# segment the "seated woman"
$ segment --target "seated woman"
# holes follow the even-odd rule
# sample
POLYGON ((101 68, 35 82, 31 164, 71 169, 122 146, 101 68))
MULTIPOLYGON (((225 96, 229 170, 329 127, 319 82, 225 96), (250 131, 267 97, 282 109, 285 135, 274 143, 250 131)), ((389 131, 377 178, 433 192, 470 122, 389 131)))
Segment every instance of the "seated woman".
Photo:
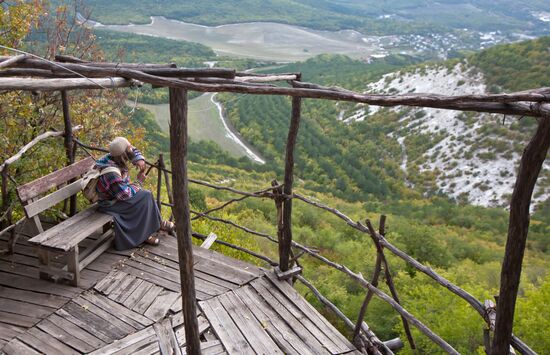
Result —
POLYGON ((115 172, 109 172, 99 177, 96 188, 99 196, 99 210, 114 217, 115 233, 114 247, 118 250, 123 250, 133 248, 145 242, 154 245, 160 244, 155 234, 159 229, 170 232, 174 231, 174 223, 167 221, 162 221, 158 207, 151 192, 141 187, 146 178, 145 171, 145 159, 139 150, 132 146, 125 137, 117 137, 109 145, 109 153, 96 161, 95 167, 101 171, 108 167, 117 167, 120 171, 120 175, 115 172), (127 163, 130 162, 139 169, 136 182, 131 183, 127 163))

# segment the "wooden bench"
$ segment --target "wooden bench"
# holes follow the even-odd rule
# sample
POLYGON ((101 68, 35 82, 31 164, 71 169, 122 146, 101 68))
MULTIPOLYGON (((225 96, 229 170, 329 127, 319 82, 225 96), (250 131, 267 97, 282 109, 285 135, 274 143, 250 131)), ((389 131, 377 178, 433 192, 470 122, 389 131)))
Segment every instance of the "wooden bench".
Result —
POLYGON ((112 217, 108 215, 97 211, 97 206, 93 205, 77 214, 50 228, 45 231, 39 218, 39 214, 81 191, 81 176, 94 165, 94 159, 89 157, 17 188, 18 197, 23 205, 27 218, 32 219, 36 225, 39 234, 29 240, 29 243, 37 246, 37 252, 39 263, 39 275, 41 279, 68 279, 72 285, 78 286, 80 277, 80 271, 109 248, 113 238, 112 217), (50 260, 52 252, 64 254, 67 258, 67 265, 61 268, 52 266, 50 260), (94 241, 80 254, 79 249, 79 243, 101 229, 103 234, 94 241), (47 193, 56 187, 55 192, 47 193))

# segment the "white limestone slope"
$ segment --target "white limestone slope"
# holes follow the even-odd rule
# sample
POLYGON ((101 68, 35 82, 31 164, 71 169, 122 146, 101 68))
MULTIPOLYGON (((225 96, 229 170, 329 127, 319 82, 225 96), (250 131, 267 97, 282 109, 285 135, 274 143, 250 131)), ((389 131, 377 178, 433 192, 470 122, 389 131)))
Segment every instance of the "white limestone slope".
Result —
MULTIPOLYGON (((412 165, 418 165, 421 172, 433 172, 437 174, 436 182, 438 190, 451 197, 458 199, 466 199, 472 204, 486 206, 506 206, 508 199, 512 192, 520 156, 518 149, 513 147, 513 143, 519 141, 523 147, 528 136, 510 128, 510 124, 518 118, 510 118, 503 126, 502 115, 476 114, 469 117, 463 113, 456 111, 426 108, 414 108, 407 111, 401 118, 402 128, 391 133, 403 149, 403 159, 400 165, 406 176, 410 177, 412 165), (407 152, 407 138, 420 134, 433 139, 433 143, 424 151, 422 157, 410 162, 407 152)), ((366 91, 370 93, 434 93, 446 95, 481 94, 487 92, 483 76, 479 71, 460 63, 449 69, 441 66, 428 67, 405 73, 398 72, 385 75, 382 79, 367 86, 366 91)), ((342 122, 349 124, 355 121, 368 120, 368 116, 377 113, 380 108, 374 106, 364 107, 358 106, 356 110, 340 118, 342 122)), ((541 187, 547 182, 550 169, 550 163, 547 158, 544 171, 535 191, 535 203, 547 200, 550 195, 550 187, 541 187)))

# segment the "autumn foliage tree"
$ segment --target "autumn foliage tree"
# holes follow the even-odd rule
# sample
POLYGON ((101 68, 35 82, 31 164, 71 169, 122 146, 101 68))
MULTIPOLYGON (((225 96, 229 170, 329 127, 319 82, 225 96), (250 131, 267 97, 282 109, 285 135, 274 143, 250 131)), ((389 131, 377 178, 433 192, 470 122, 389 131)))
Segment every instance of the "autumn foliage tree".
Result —
MULTIPOLYGON (((80 3, 62 4, 55 7, 43 0, 26 1, 16 0, 14 1, 0 1, 0 35, 1 55, 15 55, 23 51, 51 60, 58 54, 65 54, 87 59, 102 60, 104 55, 95 42, 95 37, 91 29, 76 20, 76 13, 87 13, 80 3)), ((10 91, 0 93, 0 163, 16 153, 24 145, 38 135, 49 130, 63 130, 63 116, 60 92, 44 92, 10 91)), ((115 90, 80 90, 68 92, 71 117, 74 125, 82 125, 83 129, 76 133, 76 138, 100 147, 117 135, 126 135, 140 141, 144 134, 143 129, 135 129, 119 109, 124 106, 125 93, 115 90)), ((61 139, 54 138, 41 143, 34 149, 25 154, 21 160, 9 167, 9 174, 19 185, 66 165, 65 150, 61 139)), ((14 183, 10 187, 11 200, 13 200, 14 183)), ((7 208, 4 201, 3 211, 7 208)))

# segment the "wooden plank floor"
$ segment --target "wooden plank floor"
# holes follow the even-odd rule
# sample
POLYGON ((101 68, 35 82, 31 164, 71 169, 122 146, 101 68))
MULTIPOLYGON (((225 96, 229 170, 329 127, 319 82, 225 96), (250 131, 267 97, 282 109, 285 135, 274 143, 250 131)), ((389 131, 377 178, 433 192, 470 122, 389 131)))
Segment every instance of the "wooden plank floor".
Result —
MULTIPOLYGON (((130 354, 185 353, 185 340, 177 258, 177 246, 175 238, 166 235, 159 246, 149 246, 122 252, 108 250, 82 272, 83 280, 81 287, 74 287, 38 280, 34 249, 26 243, 27 237, 19 238, 14 256, 0 257, 0 353, 8 354, 35 353, 58 354, 130 354)), ((272 272, 197 246, 194 250, 195 264, 195 283, 199 305, 198 320, 203 354, 284 354, 335 354, 356 352, 355 348, 287 283, 278 281, 272 272)))

